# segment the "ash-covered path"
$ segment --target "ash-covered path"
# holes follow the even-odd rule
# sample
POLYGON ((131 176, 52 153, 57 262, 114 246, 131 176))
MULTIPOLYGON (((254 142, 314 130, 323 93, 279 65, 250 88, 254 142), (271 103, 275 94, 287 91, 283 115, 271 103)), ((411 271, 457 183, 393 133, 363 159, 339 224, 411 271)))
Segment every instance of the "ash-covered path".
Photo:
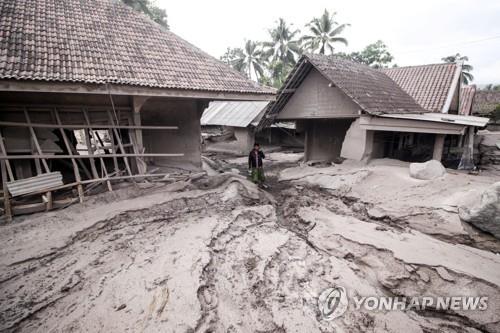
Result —
MULTIPOLYGON (((271 190, 264 192, 233 172, 138 191, 132 188, 119 191, 113 199, 108 193, 62 211, 35 215, 1 228, 0 285, 0 327, 1 331, 213 332, 500 332, 500 259, 497 241, 458 222, 453 198, 436 199, 442 186, 455 186, 455 191, 479 190, 488 184, 487 178, 445 180, 445 184, 403 183, 402 167, 370 167, 336 166, 321 168, 299 167, 292 157, 283 159, 277 158, 268 168, 271 190), (355 311, 349 308, 343 317, 331 321, 321 320, 317 305, 318 293, 334 285, 345 286, 350 296, 413 296, 488 295, 487 311, 355 311), (379 182, 386 172, 393 176, 392 184, 379 182)), ((242 165, 237 160, 218 160, 219 168, 230 170, 242 165)))

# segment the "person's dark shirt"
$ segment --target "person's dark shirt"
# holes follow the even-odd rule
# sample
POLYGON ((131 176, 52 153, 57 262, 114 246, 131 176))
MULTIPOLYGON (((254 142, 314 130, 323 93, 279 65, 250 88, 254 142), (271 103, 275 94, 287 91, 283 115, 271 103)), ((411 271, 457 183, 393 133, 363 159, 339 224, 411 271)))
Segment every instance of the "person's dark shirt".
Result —
POLYGON ((265 157, 264 153, 261 150, 257 151, 254 149, 249 153, 248 162, 249 168, 251 168, 262 167, 263 163, 263 161, 262 161, 265 157))

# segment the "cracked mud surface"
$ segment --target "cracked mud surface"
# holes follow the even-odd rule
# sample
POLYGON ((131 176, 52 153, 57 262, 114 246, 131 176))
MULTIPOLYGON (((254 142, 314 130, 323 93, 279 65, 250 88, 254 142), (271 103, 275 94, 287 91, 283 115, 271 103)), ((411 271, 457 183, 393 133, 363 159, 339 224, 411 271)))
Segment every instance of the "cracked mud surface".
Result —
MULTIPOLYGON (((154 187, 148 190, 124 189, 112 195, 108 193, 62 211, 30 216, 1 227, 0 274, 0 331, 69 332, 91 331, 114 332, 484 332, 500 332, 500 267, 499 242, 456 221, 456 202, 448 195, 439 201, 444 184, 453 193, 480 189, 488 184, 488 178, 465 179, 460 175, 450 175, 442 185, 408 181, 399 173, 401 167, 339 166, 324 168, 298 167, 293 158, 284 162, 273 162, 266 170, 271 189, 263 191, 234 173, 217 174, 194 181, 154 187), (347 311, 344 316, 329 322, 321 320, 317 305, 318 293, 333 285, 345 286, 349 295, 394 296, 428 295, 432 296, 485 295, 489 297, 487 311, 347 311), (390 172, 394 185, 380 182, 390 172)), ((238 161, 218 159, 220 169, 245 169, 238 161)))

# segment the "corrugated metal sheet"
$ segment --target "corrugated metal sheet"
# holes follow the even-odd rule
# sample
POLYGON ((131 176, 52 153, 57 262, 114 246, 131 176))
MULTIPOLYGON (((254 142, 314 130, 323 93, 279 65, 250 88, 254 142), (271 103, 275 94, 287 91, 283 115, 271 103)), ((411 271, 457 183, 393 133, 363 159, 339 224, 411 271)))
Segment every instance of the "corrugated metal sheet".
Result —
POLYGON ((268 103, 264 101, 215 101, 210 103, 209 107, 204 112, 201 119, 201 126, 208 125, 227 126, 238 127, 246 127, 252 123, 261 120, 255 118, 261 117, 268 103))
POLYGON ((390 118, 407 119, 416 120, 437 122, 454 124, 470 126, 483 127, 488 123, 489 119, 490 118, 472 116, 468 116, 452 114, 434 113, 426 113, 422 114, 388 114, 380 115, 381 117, 390 118))
POLYGON ((61 172, 52 172, 37 176, 14 181, 7 182, 7 187, 10 193, 14 197, 31 193, 43 192, 44 191, 58 186, 63 185, 62 176, 61 172))

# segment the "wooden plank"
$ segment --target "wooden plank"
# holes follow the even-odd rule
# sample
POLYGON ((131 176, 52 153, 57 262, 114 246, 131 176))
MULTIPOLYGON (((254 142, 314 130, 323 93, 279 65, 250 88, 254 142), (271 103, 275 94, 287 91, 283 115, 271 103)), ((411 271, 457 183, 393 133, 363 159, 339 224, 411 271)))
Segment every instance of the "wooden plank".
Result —
MULTIPOLYGON (((5 147, 4 140, 1 129, 0 132, 0 155, 3 156, 7 156, 7 152, 5 147)), ((13 174, 11 166, 9 160, 6 160, 5 162, 6 166, 6 170, 8 174, 10 182, 15 180, 13 174)), ((7 180, 8 179, 4 180, 7 181, 7 180)))
MULTIPOLYGON (((87 110, 84 108, 83 107, 83 112, 85 121, 88 126, 91 126, 90 117, 87 110)), ((107 176, 107 172, 103 157, 102 159, 101 157, 100 159, 101 165, 101 169, 107 176)), ((88 129, 87 128, 87 133, 88 133, 92 132, 92 137, 96 138, 95 132, 94 132, 92 128, 88 129)), ((107 185, 109 190, 112 191, 111 185, 109 181, 107 181, 107 185)), ((102 142, 102 139, 101 141, 99 137, 99 141, 102 142)), ((93 160, 91 158, 91 164, 93 160)), ((93 178, 97 178, 99 177, 95 177, 93 178)), ((93 155, 93 150, 92 153, 93 155)), ((95 164, 94 167, 95 169, 95 164)))
MULTIPOLYGON (((114 133, 121 151, 126 168, 127 171, 129 175, 132 175, 131 169, 127 158, 126 156, 123 156, 123 154, 127 154, 126 153, 122 144, 122 142, 120 136, 117 129, 115 128, 113 128, 114 133)), ((112 115, 110 111, 108 109, 108 113, 111 125, 115 126, 114 125, 115 123, 112 115)))
MULTIPOLYGON (((83 187, 80 183, 81 181, 81 177, 76 161, 73 157, 71 157, 71 160, 75 177, 76 182, 80 184, 77 185, 77 189, 79 197, 80 203, 82 203, 84 199, 84 194, 83 187)), ((70 144, 65 132, 63 128, 59 128, 64 143, 68 152, 71 156, 73 155, 73 148, 70 144)), ((57 124, 61 124, 60 116, 59 115, 58 111, 55 107, 53 113, 54 114, 57 124)))
MULTIPOLYGON (((31 125, 31 121, 28 112, 26 108, 23 109, 24 113, 28 126, 30 132, 38 155, 43 155, 43 153, 40 146, 33 127, 31 125)), ((47 173, 51 171, 50 170, 48 165, 46 161, 42 157, 42 163, 47 173)))
MULTIPOLYGON (((92 144, 90 138, 90 133, 91 129, 87 128, 85 130, 85 139, 87 147, 88 154, 91 155, 90 161, 93 178, 99 178, 96 167, 95 160, 93 157, 94 153, 92 146, 92 144)), ((83 114, 86 122, 90 123, 88 118, 87 117, 86 110, 82 109, 83 114)))
POLYGON ((9 160, 32 159, 68 159, 73 158, 77 159, 98 158, 112 158, 117 157, 121 158, 126 157, 181 157, 185 155, 182 153, 144 153, 136 154, 132 153, 118 154, 94 154, 93 156, 85 155, 53 155, 49 154, 37 155, 14 155, 0 156, 0 160, 9 160))
POLYGON ((27 128, 31 127, 36 128, 44 128, 55 129, 59 128, 68 129, 88 129, 92 128, 96 129, 103 129, 107 128, 118 129, 149 130, 178 130, 178 126, 155 126, 121 125, 98 124, 90 125, 82 124, 72 125, 37 123, 33 123, 29 124, 21 122, 0 121, 0 126, 9 127, 23 127, 27 128))
POLYGON ((170 89, 134 86, 121 84, 95 84, 72 82, 68 83, 60 82, 48 82, 40 81, 34 82, 14 80, 0 80, 0 90, 7 91, 26 91, 39 92, 62 93, 102 94, 136 96, 152 96, 182 98, 193 98, 200 99, 250 101, 261 100, 275 100, 274 92, 261 90, 261 93, 245 92, 223 92, 183 89, 170 89))
POLYGON ((12 222, 12 215, 10 199, 9 192, 6 184, 7 180, 6 161, 1 160, 0 163, 1 172, 2 180, 4 208, 4 213, 8 222, 12 222))

